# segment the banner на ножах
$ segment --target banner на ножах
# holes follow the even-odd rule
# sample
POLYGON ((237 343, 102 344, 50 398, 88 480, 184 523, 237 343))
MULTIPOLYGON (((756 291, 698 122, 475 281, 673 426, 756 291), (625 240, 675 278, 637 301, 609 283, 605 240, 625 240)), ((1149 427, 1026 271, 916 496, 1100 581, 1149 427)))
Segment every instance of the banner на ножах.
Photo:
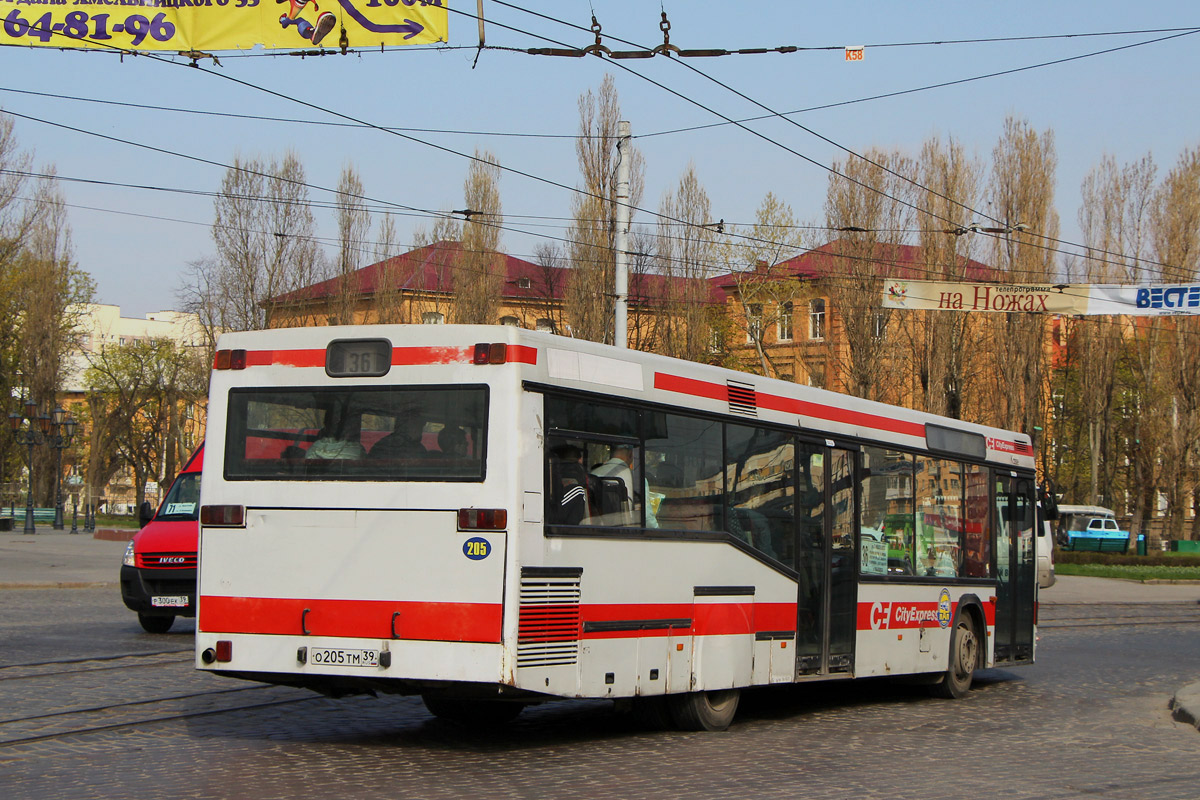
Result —
POLYGON ((882 306, 886 308, 907 309, 1007 312, 1034 312, 1070 315, 1128 315, 1151 316, 1186 314, 1200 314, 1200 284, 1118 285, 1088 284, 1054 284, 1038 285, 889 280, 884 283, 882 306))

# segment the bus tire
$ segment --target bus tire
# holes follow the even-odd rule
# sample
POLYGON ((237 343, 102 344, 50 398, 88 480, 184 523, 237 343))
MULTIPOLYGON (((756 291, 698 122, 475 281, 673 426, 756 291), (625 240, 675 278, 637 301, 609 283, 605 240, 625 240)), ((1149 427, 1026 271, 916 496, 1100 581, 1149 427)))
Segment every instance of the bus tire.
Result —
POLYGON ((467 726, 495 726, 504 724, 513 720, 523 711, 524 703, 481 698, 467 698, 451 696, 446 694, 429 692, 422 694, 422 699, 429 712, 438 718, 467 726))
POLYGON ((972 684, 974 670, 978 665, 980 649, 980 643, 975 621, 971 614, 965 612, 960 614, 951 637, 948 667, 946 671, 936 683, 931 686, 931 692, 934 696, 949 699, 960 699, 967 694, 972 684))
POLYGON ((668 705, 672 718, 679 729, 687 731, 722 731, 728 728, 734 718, 740 697, 740 691, 735 689, 685 693, 669 696, 668 705))
POLYGON ((162 634, 167 632, 171 627, 175 619, 174 615, 149 615, 138 613, 138 619, 141 626, 146 632, 156 634, 162 634))

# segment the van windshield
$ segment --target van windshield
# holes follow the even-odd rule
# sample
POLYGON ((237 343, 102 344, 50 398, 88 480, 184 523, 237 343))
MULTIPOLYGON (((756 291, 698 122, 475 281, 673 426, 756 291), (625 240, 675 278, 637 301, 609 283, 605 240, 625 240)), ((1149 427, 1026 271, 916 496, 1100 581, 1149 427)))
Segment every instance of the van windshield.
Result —
POLYGON ((200 473, 191 472, 180 474, 173 483, 164 500, 155 518, 156 520, 171 521, 194 521, 198 519, 199 511, 200 473))
POLYGON ((487 409, 487 388, 483 386, 410 386, 404 387, 270 388, 234 390, 229 394, 224 471, 226 480, 284 480, 481 481, 484 475, 487 409))

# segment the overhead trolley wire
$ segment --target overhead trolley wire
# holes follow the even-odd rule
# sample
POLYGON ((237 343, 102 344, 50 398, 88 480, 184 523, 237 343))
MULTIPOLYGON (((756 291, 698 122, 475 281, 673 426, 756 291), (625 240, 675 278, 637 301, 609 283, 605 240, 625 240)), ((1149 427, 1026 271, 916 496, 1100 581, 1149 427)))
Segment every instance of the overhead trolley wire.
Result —
MULTIPOLYGON (((425 141, 405 134, 397 131, 388 129, 372 123, 357 119, 351 116, 309 103, 298 98, 282 94, 273 90, 240 79, 214 72, 208 69, 202 68, 197 65, 192 65, 208 73, 229 80, 240 85, 282 98, 316 110, 324 112, 340 118, 354 122, 363 126, 377 129, 387 133, 391 133, 405 139, 441 150, 471 160, 478 160, 477 157, 462 153, 435 143, 425 141)), ((705 106, 697 101, 687 97, 678 92, 632 70, 627 70, 662 89, 721 117, 731 124, 737 124, 745 130, 753 134, 790 152, 798 157, 811 163, 834 174, 841 175, 833 169, 824 165, 809 157, 744 126, 712 109, 705 106)), ((590 195, 591 193, 548 179, 510 167, 506 167, 503 165, 496 165, 502 170, 521 175, 525 177, 574 192, 586 195, 590 195)), ((674 219, 660 213, 654 212, 647 209, 636 209, 656 218, 665 219, 684 225, 695 225, 698 223, 692 223, 682 220, 674 219)), ((518 8, 521 11, 554 21, 567 26, 576 28, 580 27, 569 23, 551 18, 525 9, 518 8)), ((173 64, 185 66, 176 62, 154 56, 146 56, 160 63, 173 64)), ((440 213, 422 209, 417 209, 399 204, 388 204, 398 206, 405 209, 415 211, 423 211, 430 214, 435 214, 440 213)), ((492 23, 505 28, 529 35, 535 35, 529 32, 499 23, 492 23)), ((179 153, 171 153, 186 158, 191 158, 205 163, 214 164, 218 163, 179 153)), ((868 189, 874 191, 880 191, 845 176, 840 176, 846 179, 863 186, 868 189)), ((720 85, 744 97, 752 102, 756 102, 729 87, 725 86, 718 81, 714 81, 720 85)), ((903 203, 915 210, 923 211, 923 213, 930 213, 908 203, 903 203)), ((849 153, 853 154, 853 151, 838 145, 831 140, 827 140, 849 153)), ((945 198, 951 202, 955 203, 969 210, 969 207, 955 201, 945 198)), ((755 241, 754 237, 743 236, 739 237, 751 241, 755 241)), ((516 8, 510 4, 497 1, 500 5, 504 5, 512 8, 516 8)), ((768 244, 779 244, 766 240, 756 240, 768 244)), ((105 45, 116 50, 122 50, 124 49, 111 45, 105 45)), ((806 130, 807 129, 791 120, 788 121, 806 130)), ((696 69, 698 74, 708 78, 708 76, 696 69)), ((933 214, 929 215, 935 218, 942 219, 939 215, 933 214)), ((151 148, 162 152, 171 152, 152 147, 151 148)), ((918 187, 921 185, 904 177, 918 187)), ((466 12, 460 12, 453 9, 448 10, 462 14, 466 12)), ((765 105, 757 104, 764 109, 769 110, 765 105)), ((334 191, 321 187, 316 187, 326 191, 334 191)), ((897 202, 904 202, 894 198, 890 198, 897 202)), ((810 131, 814 135, 820 137, 820 135, 810 131)), ((1079 257, 1088 258, 1086 254, 1079 257)), ((537 36, 537 38, 545 39, 545 37, 537 36)), ((555 41, 546 38, 546 41, 555 41)), ((879 192, 889 197, 886 193, 879 192)), ((69 128, 72 126, 61 126, 69 128)), ((778 116, 777 112, 772 113, 778 116)), ((950 220, 943 220, 950 223, 950 220)), ((710 77, 709 80, 715 80, 710 77)), ((1032 244, 1027 242, 1024 244, 1032 244)), ((26 118, 35 119, 30 117, 26 118)))
MULTIPOLYGON (((776 111, 736 89, 708 75, 682 59, 672 59, 695 73, 770 113, 766 118, 775 117, 783 120, 856 158, 873 165, 921 190, 925 191, 977 216, 1007 226, 1014 225, 1014 221, 1002 220, 947 196, 883 165, 878 163, 776 111)), ((902 205, 951 225, 959 225, 955 221, 891 195, 885 191, 848 176, 735 120, 632 69, 617 60, 610 63, 724 120, 726 124, 732 124, 832 174, 902 205)), ((581 31, 590 29, 500 0, 492 0, 496 4, 581 31)), ((1150 41, 1110 48, 1097 54, 1110 53, 1200 33, 1200 28, 1184 28, 1182 32, 1150 41)), ((1022 245, 1104 263, 1122 263, 1098 259, 1086 253, 1068 251, 1026 240, 1020 240, 1022 245)), ((1111 253, 1067 240, 1035 233, 1034 236, 1082 250, 1100 252, 1127 260, 1135 260, 1124 254, 1111 253)), ((1161 262, 1143 262, 1162 267, 1175 267, 1161 262)), ((640 45, 615 37, 609 37, 635 47, 640 45)), ((506 26, 501 26, 541 38, 546 38, 506 26)), ((1086 56, 1076 56, 1062 61, 1076 60, 1086 56)))

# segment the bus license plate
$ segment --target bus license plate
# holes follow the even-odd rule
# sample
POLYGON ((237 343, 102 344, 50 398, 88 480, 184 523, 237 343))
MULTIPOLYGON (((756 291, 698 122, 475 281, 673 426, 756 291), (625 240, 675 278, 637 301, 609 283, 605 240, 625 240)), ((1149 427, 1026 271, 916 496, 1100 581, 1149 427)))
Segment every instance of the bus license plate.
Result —
POLYGON ((369 649, 309 648, 309 661, 313 664, 352 667, 378 667, 378 651, 369 649))
POLYGON ((151 606, 156 607, 187 607, 189 603, 189 596, 151 596, 151 606))

